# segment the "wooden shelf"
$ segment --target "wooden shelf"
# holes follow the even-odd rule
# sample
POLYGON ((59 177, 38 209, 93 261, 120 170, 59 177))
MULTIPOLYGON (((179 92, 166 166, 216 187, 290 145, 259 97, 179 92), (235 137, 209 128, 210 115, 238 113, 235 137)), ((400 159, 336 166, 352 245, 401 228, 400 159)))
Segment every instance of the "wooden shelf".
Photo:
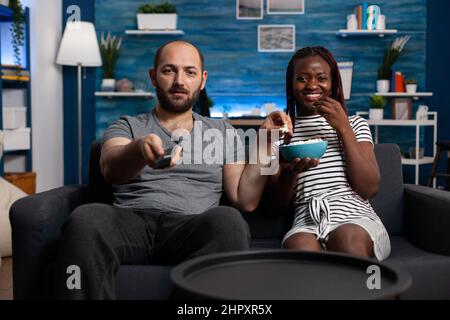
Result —
POLYGON ((429 164, 433 163, 434 159, 433 157, 425 157, 417 159, 412 159, 402 158, 401 160, 402 164, 407 165, 414 165, 429 164))
POLYGON ((369 125, 386 126, 431 126, 436 124, 436 120, 399 120, 391 119, 373 120, 369 120, 371 119, 367 120, 367 121, 369 125))
POLYGON ((184 31, 180 30, 127 30, 126 29, 125 34, 130 35, 183 35, 185 34, 184 31))
POLYGON ((391 98, 413 98, 414 100, 418 100, 418 98, 423 97, 429 97, 433 96, 433 93, 431 92, 418 92, 414 93, 400 92, 392 92, 384 93, 376 92, 375 95, 377 96, 381 96, 391 98))
POLYGON ((263 122, 265 118, 263 117, 260 119, 244 119, 246 118, 238 119, 234 119, 232 118, 227 120, 231 125, 236 126, 260 126, 263 122))
POLYGON ((374 30, 355 30, 341 29, 335 33, 337 34, 335 35, 339 35, 343 37, 352 36, 375 36, 384 37, 384 35, 396 34, 399 31, 396 29, 374 30))
POLYGON ((101 92, 95 92, 95 96, 111 98, 116 97, 122 97, 141 98, 153 98, 154 94, 150 92, 105 92, 99 91, 101 92))

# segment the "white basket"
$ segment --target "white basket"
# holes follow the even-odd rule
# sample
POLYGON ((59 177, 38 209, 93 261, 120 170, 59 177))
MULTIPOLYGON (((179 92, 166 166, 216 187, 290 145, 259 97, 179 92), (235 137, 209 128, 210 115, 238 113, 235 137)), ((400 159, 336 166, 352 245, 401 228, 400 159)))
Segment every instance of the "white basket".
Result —
POLYGON ((25 128, 26 126, 26 107, 4 107, 3 110, 3 128, 6 129, 12 129, 25 128))
POLYGON ((4 130, 4 151, 17 150, 30 150, 30 135, 31 131, 30 128, 20 128, 22 129, 10 130, 4 130))

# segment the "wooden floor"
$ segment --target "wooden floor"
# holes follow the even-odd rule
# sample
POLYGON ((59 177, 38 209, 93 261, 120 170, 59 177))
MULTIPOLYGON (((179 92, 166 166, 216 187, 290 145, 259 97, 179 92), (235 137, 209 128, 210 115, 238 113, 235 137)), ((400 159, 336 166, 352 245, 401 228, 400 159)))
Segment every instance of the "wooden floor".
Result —
POLYGON ((4 256, 1 260, 0 275, 0 300, 12 300, 13 298, 12 275, 12 257, 4 258, 4 256))

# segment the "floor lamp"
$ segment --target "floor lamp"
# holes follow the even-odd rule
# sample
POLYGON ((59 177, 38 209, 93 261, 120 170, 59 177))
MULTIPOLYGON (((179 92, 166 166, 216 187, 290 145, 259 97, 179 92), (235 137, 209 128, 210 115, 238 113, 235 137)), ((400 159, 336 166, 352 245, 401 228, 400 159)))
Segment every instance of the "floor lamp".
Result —
POLYGON ((56 63, 62 65, 77 66, 78 76, 78 96, 77 98, 78 106, 78 175, 79 183, 82 183, 83 166, 82 165, 82 86, 81 75, 82 67, 94 67, 101 66, 102 64, 96 31, 93 24, 89 22, 76 21, 67 23, 60 45, 56 63))

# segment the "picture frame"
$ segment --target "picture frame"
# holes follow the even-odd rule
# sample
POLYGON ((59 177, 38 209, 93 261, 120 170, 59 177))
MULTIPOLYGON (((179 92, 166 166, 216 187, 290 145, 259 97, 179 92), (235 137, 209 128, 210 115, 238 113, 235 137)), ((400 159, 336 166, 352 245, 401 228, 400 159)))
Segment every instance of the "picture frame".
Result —
POLYGON ((263 19, 264 5, 264 0, 236 0, 236 19, 241 20, 261 20, 263 19))
POLYGON ((412 118, 412 99, 408 98, 395 98, 393 99, 392 100, 391 109, 392 119, 399 120, 411 120, 412 118))
POLYGON ((305 13, 305 0, 267 0, 267 15, 299 15, 305 13))
POLYGON ((258 25, 258 52, 291 52, 295 51, 296 43, 295 38, 295 25, 258 25))

